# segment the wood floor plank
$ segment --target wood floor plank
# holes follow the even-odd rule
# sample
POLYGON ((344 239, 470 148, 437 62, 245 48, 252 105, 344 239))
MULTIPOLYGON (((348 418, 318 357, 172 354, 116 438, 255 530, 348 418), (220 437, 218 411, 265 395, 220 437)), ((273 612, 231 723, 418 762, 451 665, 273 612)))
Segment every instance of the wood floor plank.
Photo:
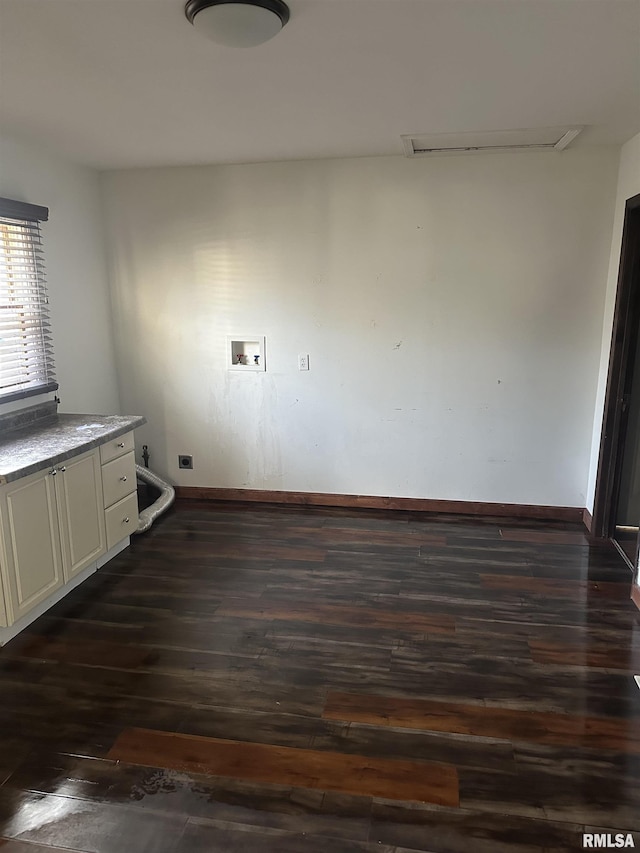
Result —
POLYGON ((506 814, 492 814, 464 809, 451 809, 435 808, 427 805, 380 803, 373 804, 371 839, 382 844, 397 845, 396 849, 419 850, 426 845, 439 853, 462 853, 468 851, 475 853, 538 853, 542 851, 557 853, 574 853, 582 848, 583 824, 555 822, 506 814))
POLYGON ((149 660, 152 654, 149 649, 140 646, 86 639, 83 643, 41 637, 29 634, 20 637, 20 645, 14 652, 24 656, 51 661, 71 662, 91 666, 112 666, 116 668, 133 669, 143 667, 149 660))
POLYGON ((417 546, 424 545, 443 546, 447 544, 447 535, 434 533, 426 530, 418 531, 410 531, 406 528, 400 529, 396 526, 385 530, 330 526, 324 525, 321 528, 298 526, 294 528, 276 530, 270 535, 282 538, 288 542, 326 548, 331 548, 344 545, 359 546, 365 550, 375 550, 376 547, 385 546, 399 547, 406 550, 414 549, 417 554, 417 546))
POLYGON ((451 615, 414 612, 393 612, 387 609, 335 604, 292 603, 272 600, 253 603, 239 600, 222 604, 217 611, 218 615, 258 619, 316 622, 340 625, 371 627, 382 629, 396 629, 429 633, 455 633, 455 620, 451 615))
POLYGON ((159 849, 167 850, 174 849, 181 836, 187 819, 180 815, 147 814, 139 810, 107 804, 98 804, 71 798, 22 792, 3 786, 0 790, 0 815, 7 817, 2 822, 1 835, 15 840, 96 853, 117 853, 134 848, 137 853, 157 853, 159 849))
POLYGON ((348 693, 329 692, 323 718, 337 720, 470 735, 555 745, 583 746, 600 749, 617 751, 640 755, 640 717, 629 720, 620 720, 544 712, 521 711, 496 707, 348 693))
POLYGON ((242 853, 252 851, 263 853, 399 853, 396 849, 386 845, 314 835, 303 832, 296 833, 277 830, 257 830, 221 822, 189 820, 175 853, 242 853))
POLYGON ((560 773, 552 766, 496 770, 488 769, 481 771, 471 768, 460 768, 460 805, 465 809, 577 824, 602 824, 609 821, 621 831, 637 831, 640 811, 640 790, 637 785, 619 785, 617 778, 600 772, 573 774, 560 773))
POLYGON ((110 759, 145 765, 159 765, 177 770, 319 789, 453 806, 458 805, 458 786, 456 769, 450 765, 406 760, 380 759, 311 750, 218 739, 142 729, 126 729, 117 739, 108 755, 110 759))
POLYGON ((383 845, 326 836, 312 835, 306 832, 288 832, 280 830, 259 830, 217 821, 189 820, 175 853, 241 853, 245 851, 259 851, 263 853, 339 853, 398 853, 394 848, 383 845))
POLYGON ((488 621, 477 615, 472 617, 462 616, 456 619, 456 634, 482 639, 491 637, 502 638, 507 643, 514 637, 521 639, 532 639, 542 643, 548 641, 555 644, 556 648, 581 646, 586 648, 591 644, 613 648, 633 648, 640 643, 640 634, 635 634, 626 627, 603 624, 593 620, 573 625, 551 625, 511 620, 495 621, 488 621))
POLYGON ((604 642, 574 643, 565 643, 559 647, 557 642, 532 638, 528 642, 531 652, 531 657, 536 663, 566 666, 578 666, 592 668, 602 668, 614 670, 621 670, 632 673, 640 672, 640 645, 635 648, 617 648, 614 644, 604 642))
MULTIPOLYGON (((239 542, 236 538, 224 543, 211 543, 207 541, 189 541, 188 546, 190 551, 202 554, 209 553, 214 547, 219 558, 229 557, 253 559, 274 559, 286 561, 291 560, 313 562, 323 562, 325 555, 325 550, 317 547, 288 547, 284 545, 266 545, 260 542, 239 542)), ((185 543, 176 542, 171 544, 159 540, 153 544, 167 556, 174 555, 179 556, 185 547, 185 543)), ((155 550, 151 545, 146 545, 149 550, 155 550)))
POLYGON ((590 595, 621 600, 628 600, 631 583, 631 577, 625 582, 591 581, 572 580, 543 577, 528 577, 488 574, 482 573, 480 577, 482 585, 489 589, 510 591, 520 593, 524 592, 550 596, 567 596, 571 598, 582 598, 590 595))
MULTIPOLYGON (((4 853, 68 853, 69 848, 55 847, 48 845, 35 844, 30 842, 17 841, 13 839, 0 838, 0 850, 4 853)), ((75 853, 91 853, 87 850, 81 850, 75 847, 75 853)))
POLYGON ((537 530, 529 528, 506 528, 501 530, 502 538, 506 541, 516 541, 537 544, 564 545, 588 545, 587 533, 549 530, 537 530))

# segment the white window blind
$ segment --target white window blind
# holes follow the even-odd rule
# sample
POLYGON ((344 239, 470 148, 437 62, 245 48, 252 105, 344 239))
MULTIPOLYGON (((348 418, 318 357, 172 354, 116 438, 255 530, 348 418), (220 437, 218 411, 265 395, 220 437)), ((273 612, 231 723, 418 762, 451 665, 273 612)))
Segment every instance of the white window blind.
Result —
POLYGON ((0 198, 0 403, 57 389, 55 378, 52 340, 50 331, 49 312, 39 219, 47 219, 48 209, 0 198))

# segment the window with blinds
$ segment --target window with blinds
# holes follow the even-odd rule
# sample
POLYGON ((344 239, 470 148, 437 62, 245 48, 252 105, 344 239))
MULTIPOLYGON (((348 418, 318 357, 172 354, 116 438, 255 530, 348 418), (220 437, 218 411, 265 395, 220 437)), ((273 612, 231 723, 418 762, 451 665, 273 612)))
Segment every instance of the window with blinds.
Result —
POLYGON ((0 198, 0 403, 50 391, 56 390, 52 341, 50 332, 49 311, 40 228, 40 222, 48 218, 48 208, 0 198))

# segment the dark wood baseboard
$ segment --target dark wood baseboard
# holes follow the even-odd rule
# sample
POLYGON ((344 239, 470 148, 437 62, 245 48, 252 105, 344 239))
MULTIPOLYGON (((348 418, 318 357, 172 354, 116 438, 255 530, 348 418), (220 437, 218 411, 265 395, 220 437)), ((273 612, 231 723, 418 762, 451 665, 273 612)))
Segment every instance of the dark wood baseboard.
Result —
POLYGON ((576 522, 584 521, 585 509, 577 507, 548 506, 409 498, 284 491, 177 486, 176 491, 177 498, 218 501, 232 501, 314 506, 398 510, 405 511, 531 519, 576 522))
POLYGON ((586 508, 584 508, 582 514, 582 520, 585 526, 589 533, 593 532, 592 531, 592 527, 593 521, 591 512, 586 508))
POLYGON ((631 590, 631 600, 640 611, 640 586, 634 583, 631 590))

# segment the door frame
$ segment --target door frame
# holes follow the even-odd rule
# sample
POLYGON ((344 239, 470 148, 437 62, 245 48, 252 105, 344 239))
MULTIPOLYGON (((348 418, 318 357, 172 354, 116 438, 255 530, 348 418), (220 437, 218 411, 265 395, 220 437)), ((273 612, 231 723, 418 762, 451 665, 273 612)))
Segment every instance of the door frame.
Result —
POLYGON ((639 341, 640 319, 640 193, 626 201, 616 297, 600 445, 591 533, 595 538, 611 538, 615 521, 614 516, 620 484, 621 469, 627 421, 624 408, 629 391, 636 345, 639 341))

